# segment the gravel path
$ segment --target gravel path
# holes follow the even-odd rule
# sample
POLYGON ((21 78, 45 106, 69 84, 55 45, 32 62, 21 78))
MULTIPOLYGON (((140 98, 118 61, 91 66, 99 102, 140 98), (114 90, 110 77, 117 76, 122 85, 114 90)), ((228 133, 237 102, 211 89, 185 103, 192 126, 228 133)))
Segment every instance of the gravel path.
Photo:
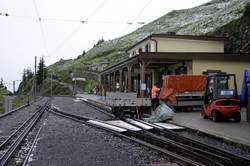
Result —
POLYGON ((105 165, 109 166, 110 165, 129 166, 136 165, 147 165, 152 163, 161 162, 166 163, 166 158, 157 152, 148 149, 131 143, 114 136, 107 132, 72 121, 58 116, 51 113, 45 122, 40 134, 39 139, 37 143, 32 155, 29 161, 28 165, 54 165, 52 166, 61 165, 89 165, 87 166, 105 165))
POLYGON ((34 114, 38 105, 42 105, 46 102, 48 98, 44 98, 34 103, 29 106, 15 112, 11 114, 4 117, 0 118, 0 138, 9 135, 27 119, 34 114))
POLYGON ((62 111, 77 115, 102 120, 108 120, 112 118, 113 117, 108 116, 108 115, 101 112, 93 108, 87 104, 80 100, 76 100, 75 98, 69 97, 55 97, 52 101, 52 105, 58 108, 59 108, 60 111, 62 111))

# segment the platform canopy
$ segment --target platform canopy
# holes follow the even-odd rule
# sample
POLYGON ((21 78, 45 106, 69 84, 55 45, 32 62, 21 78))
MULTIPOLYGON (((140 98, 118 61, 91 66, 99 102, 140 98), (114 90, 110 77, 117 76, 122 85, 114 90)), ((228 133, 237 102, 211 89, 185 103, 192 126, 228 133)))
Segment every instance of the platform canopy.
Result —
POLYGON ((169 74, 168 71, 169 67, 181 64, 185 65, 189 65, 189 69, 193 66, 192 62, 196 60, 219 61, 225 61, 229 62, 240 61, 250 61, 250 54, 221 53, 210 53, 188 52, 140 52, 140 53, 129 58, 114 65, 107 68, 100 73, 101 83, 105 89, 105 91, 135 91, 143 97, 148 93, 149 89, 148 87, 152 86, 153 83, 157 81, 161 82, 162 80, 158 73, 158 80, 154 79, 157 76, 152 76, 153 70, 157 70, 161 68, 164 70, 162 75, 169 74), (115 88, 119 86, 119 89, 115 88))

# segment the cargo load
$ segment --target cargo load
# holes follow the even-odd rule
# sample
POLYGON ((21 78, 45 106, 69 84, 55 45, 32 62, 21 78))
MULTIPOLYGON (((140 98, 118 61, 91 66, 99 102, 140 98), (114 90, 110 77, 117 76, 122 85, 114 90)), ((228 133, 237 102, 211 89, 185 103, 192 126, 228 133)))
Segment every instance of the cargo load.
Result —
POLYGON ((197 106, 202 106, 203 102, 203 99, 206 86, 207 76, 203 75, 167 75, 169 76, 165 76, 162 87, 160 95, 160 100, 165 101, 169 101, 172 105, 176 107, 197 106))

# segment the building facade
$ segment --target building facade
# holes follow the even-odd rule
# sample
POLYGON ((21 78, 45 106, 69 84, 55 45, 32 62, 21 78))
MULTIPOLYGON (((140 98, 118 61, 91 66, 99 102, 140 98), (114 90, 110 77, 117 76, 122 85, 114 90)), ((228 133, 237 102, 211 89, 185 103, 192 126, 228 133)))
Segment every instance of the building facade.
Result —
POLYGON ((104 70, 100 74, 100 80, 103 91, 137 92, 138 96, 143 97, 148 97, 153 84, 157 82, 161 85, 165 75, 192 74, 196 75, 207 74, 210 72, 224 72, 232 74, 236 74, 239 93, 240 91, 244 68, 250 68, 250 54, 238 54, 224 53, 224 42, 228 39, 220 37, 194 36, 186 35, 164 34, 153 34, 137 43, 128 49, 129 58, 104 70))

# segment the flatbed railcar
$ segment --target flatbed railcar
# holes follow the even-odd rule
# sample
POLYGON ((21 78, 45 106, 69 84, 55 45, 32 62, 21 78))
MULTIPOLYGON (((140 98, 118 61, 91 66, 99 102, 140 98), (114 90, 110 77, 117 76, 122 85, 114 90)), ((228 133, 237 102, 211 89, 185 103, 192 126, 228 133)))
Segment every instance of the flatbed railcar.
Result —
POLYGON ((124 115, 125 114, 129 114, 132 116, 136 115, 138 118, 142 112, 151 108, 151 102, 150 98, 141 98, 137 97, 137 93, 131 92, 128 93, 124 92, 107 92, 106 95, 105 100, 105 104, 111 107, 113 112, 116 115, 114 116, 120 117, 124 115))

